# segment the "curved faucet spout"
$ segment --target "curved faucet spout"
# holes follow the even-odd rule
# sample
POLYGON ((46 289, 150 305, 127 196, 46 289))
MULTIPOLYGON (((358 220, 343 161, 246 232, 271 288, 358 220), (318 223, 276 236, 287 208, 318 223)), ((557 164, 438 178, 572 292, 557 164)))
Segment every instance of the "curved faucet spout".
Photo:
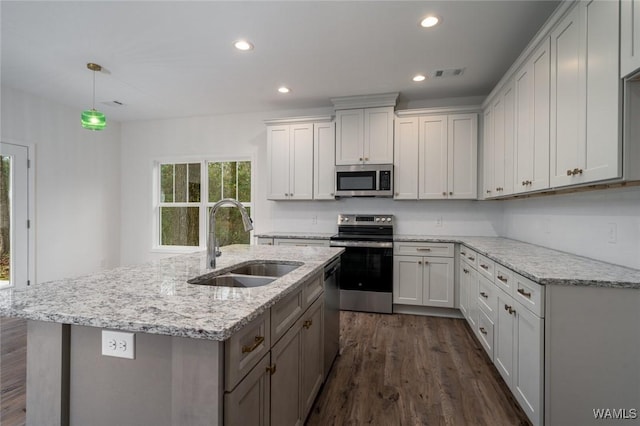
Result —
POLYGON ((243 205, 237 200, 230 198, 225 198, 214 204, 210 211, 209 218, 209 230, 207 244, 207 266, 211 268, 216 268, 216 257, 222 255, 217 244, 217 239, 215 233, 215 214, 220 207, 224 205, 231 205, 238 208, 241 214, 242 219, 245 231, 251 231, 253 228, 252 221, 243 205))

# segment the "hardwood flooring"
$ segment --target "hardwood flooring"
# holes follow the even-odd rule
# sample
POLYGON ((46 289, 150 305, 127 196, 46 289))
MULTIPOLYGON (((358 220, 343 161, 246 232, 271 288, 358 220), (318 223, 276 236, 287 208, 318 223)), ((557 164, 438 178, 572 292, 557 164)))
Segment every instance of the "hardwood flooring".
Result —
POLYGON ((359 313, 342 311, 341 316, 341 352, 307 420, 307 425, 449 425, 453 426, 476 425, 500 426, 505 425, 529 425, 528 419, 519 406, 464 320, 447 318, 359 313))
POLYGON ((26 321, 19 319, 0 317, 0 426, 23 426, 25 422, 26 392, 26 321))
MULTIPOLYGON (((341 312, 341 355, 337 359, 307 421, 307 426, 354 425, 406 426, 413 425, 487 426, 530 425, 528 421, 464 320, 406 315, 388 315, 348 312, 341 312)), ((23 426, 25 422, 26 343, 26 321, 0 317, 0 426, 23 426)))

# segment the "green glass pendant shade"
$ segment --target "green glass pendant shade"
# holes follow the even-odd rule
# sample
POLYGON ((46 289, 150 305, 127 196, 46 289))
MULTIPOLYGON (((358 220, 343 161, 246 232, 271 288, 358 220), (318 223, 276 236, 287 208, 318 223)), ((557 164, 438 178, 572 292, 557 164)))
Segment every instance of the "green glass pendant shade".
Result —
POLYGON ((104 114, 94 109, 82 111, 81 118, 82 127, 87 129, 94 130, 103 130, 106 126, 106 118, 104 114))

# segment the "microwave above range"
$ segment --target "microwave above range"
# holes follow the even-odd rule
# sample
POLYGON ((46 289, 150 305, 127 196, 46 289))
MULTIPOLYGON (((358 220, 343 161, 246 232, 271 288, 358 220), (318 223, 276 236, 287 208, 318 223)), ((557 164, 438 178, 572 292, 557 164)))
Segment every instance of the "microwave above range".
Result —
POLYGON ((378 165, 358 165, 336 166, 336 188, 335 195, 338 197, 389 197, 393 196, 393 164, 380 164, 378 165))

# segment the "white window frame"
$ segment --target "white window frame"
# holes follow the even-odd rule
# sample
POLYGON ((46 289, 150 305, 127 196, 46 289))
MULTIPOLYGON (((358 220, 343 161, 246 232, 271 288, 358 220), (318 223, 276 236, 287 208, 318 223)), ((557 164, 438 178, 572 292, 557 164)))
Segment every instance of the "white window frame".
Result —
MULTIPOLYGON (((242 205, 251 209, 251 216, 255 217, 255 159, 253 155, 237 155, 239 156, 193 157, 176 157, 160 158, 153 160, 152 193, 153 211, 152 230, 152 252, 169 253, 190 253, 206 249, 208 222, 208 210, 216 203, 208 201, 209 188, 208 169, 208 163, 229 162, 240 162, 249 161, 251 165, 251 202, 243 202, 242 205), (164 164, 192 164, 200 163, 201 188, 200 202, 178 202, 164 203, 160 201, 160 166, 164 164), (199 246, 161 245, 160 240, 161 236, 160 227, 160 207, 195 207, 199 207, 199 246)), ((253 245, 253 231, 250 231, 249 243, 253 245)))

